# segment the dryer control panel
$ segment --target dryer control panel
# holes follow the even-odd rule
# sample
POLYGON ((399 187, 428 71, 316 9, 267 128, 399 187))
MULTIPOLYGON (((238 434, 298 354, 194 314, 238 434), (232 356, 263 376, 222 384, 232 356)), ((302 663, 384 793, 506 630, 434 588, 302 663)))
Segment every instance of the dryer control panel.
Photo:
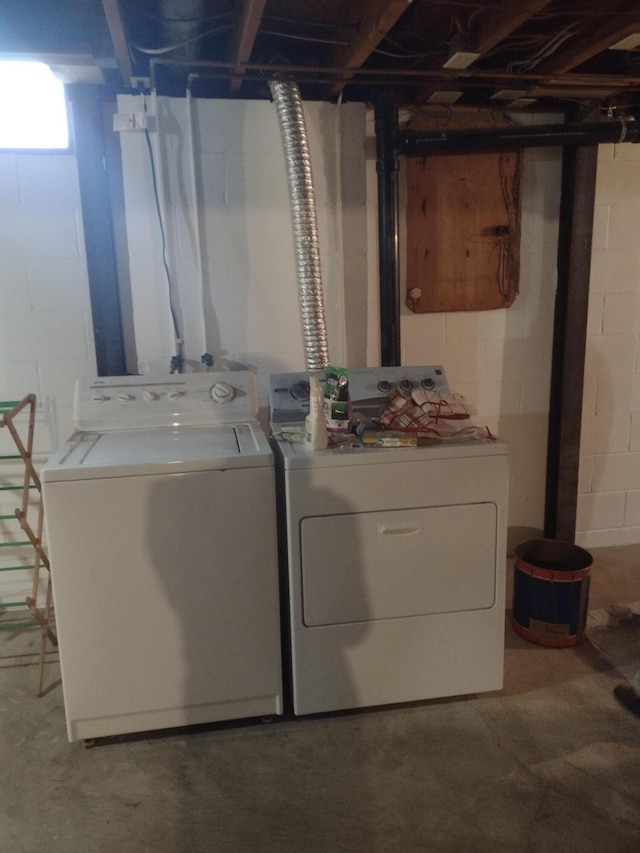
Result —
MULTIPOLYGON (((443 392, 449 390, 444 368, 440 365, 430 366, 393 366, 350 369, 349 374, 349 390, 352 412, 358 412, 367 418, 374 419, 390 395, 396 390, 408 396, 415 388, 443 392)), ((324 371, 301 372, 277 374, 270 375, 270 421, 274 424, 303 422, 309 410, 309 377, 313 375, 319 378, 322 384, 324 377, 324 371)))
POLYGON ((86 378, 76 381, 73 417, 75 429, 81 431, 127 430, 141 428, 195 426, 226 423, 254 422, 257 417, 257 399, 255 375, 252 371, 222 371, 156 376, 148 375, 86 378))

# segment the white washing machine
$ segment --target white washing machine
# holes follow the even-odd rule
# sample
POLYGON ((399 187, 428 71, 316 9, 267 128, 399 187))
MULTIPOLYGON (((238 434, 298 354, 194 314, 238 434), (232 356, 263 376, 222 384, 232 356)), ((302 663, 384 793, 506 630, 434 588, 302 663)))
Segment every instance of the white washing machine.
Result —
POLYGON ((72 740, 239 718, 282 713, 281 656, 273 453, 258 423, 254 375, 250 371, 154 376, 112 377, 77 383, 75 406, 76 433, 41 471, 68 737, 72 740))
MULTIPOLYGON (((282 552, 288 586, 291 685, 294 713, 304 714, 443 697, 500 689, 503 683, 507 491, 508 483, 507 445, 499 440, 435 441, 413 448, 363 447, 349 446, 312 452, 297 443, 275 442, 282 552)), ((446 377, 442 367, 370 368, 350 372, 350 388, 354 408, 373 416, 391 390, 419 387, 446 391, 446 377)), ((308 406, 307 373, 271 376, 271 405, 274 434, 291 432, 292 423, 301 422, 308 406)))

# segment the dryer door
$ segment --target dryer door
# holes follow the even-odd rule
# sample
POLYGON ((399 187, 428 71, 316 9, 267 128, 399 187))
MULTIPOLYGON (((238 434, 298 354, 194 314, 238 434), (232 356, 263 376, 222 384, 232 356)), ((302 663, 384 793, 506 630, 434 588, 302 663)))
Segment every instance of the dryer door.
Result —
POLYGON ((301 524, 303 622, 310 627, 492 608, 496 595, 496 550, 498 510, 494 502, 304 518, 301 524))

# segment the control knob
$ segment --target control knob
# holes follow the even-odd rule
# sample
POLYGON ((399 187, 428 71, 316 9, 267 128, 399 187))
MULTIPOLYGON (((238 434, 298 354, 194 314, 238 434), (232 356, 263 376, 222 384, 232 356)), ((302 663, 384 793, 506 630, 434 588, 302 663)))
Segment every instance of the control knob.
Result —
POLYGON ((106 395, 102 393, 98 392, 92 394, 91 398, 90 398, 92 402, 98 403, 102 403, 106 401, 108 399, 106 395))
POLYGON ((218 382, 211 387, 210 392, 211 399, 218 402, 226 403, 232 401, 235 396, 235 389, 229 383, 223 382, 218 382))
POLYGON ((182 397, 184 393, 183 391, 179 390, 172 390, 167 393, 167 398, 171 400, 176 400, 182 397))
POLYGON ((159 399, 159 394, 154 391, 146 388, 143 392, 143 399, 146 401, 155 401, 159 399))
POLYGON ((430 377, 421 380, 421 387, 426 390, 432 390, 435 388, 435 384, 434 380, 430 377))
POLYGON ((294 399, 299 400, 308 400, 310 396, 310 383, 307 381, 302 380, 295 382, 291 388, 291 393, 294 399))
POLYGON ((382 380, 377 383, 377 388, 380 392, 385 393, 389 393, 392 389, 392 383, 386 380, 382 380))
POLYGON ((125 392, 121 392, 117 394, 117 400, 121 403, 127 403, 135 399, 131 393, 125 392))
POLYGON ((399 385, 399 389, 404 392, 408 392, 412 391, 413 387, 413 382, 409 379, 404 379, 400 380, 399 385))

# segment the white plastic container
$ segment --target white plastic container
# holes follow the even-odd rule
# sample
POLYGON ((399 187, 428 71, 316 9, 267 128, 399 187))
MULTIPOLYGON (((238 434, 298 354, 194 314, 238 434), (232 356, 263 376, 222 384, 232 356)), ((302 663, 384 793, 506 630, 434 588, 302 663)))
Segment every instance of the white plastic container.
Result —
POLYGON ((328 436, 321 389, 319 381, 316 377, 310 377, 310 409, 305 421, 305 436, 304 443, 306 448, 310 450, 318 450, 325 449, 328 445, 328 436))

